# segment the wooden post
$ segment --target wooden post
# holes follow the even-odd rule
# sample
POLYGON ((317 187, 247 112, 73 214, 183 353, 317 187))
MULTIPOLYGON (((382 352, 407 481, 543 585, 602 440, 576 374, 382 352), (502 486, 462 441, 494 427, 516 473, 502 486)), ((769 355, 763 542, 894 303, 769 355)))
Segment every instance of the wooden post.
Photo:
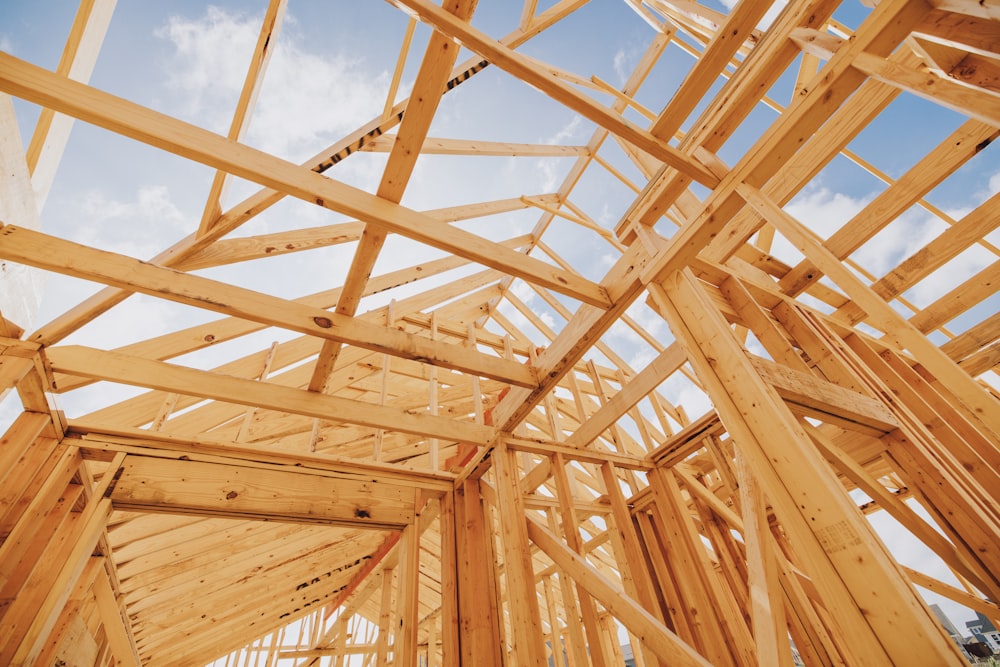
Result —
POLYGON ((458 593, 458 567, 456 546, 457 536, 456 523, 455 492, 446 492, 440 499, 441 512, 439 517, 441 558, 440 563, 441 599, 441 667, 457 667, 460 663, 458 593))
POLYGON ((929 660, 944 664, 961 664, 957 650, 943 634, 876 537, 774 389, 761 379, 725 320, 689 270, 674 273, 660 285, 649 285, 654 302, 686 349, 691 362, 731 436, 740 446, 780 519, 813 568, 812 577, 842 631, 868 660, 923 665, 929 660))
MULTIPOLYGON (((574 499, 573 488, 565 467, 565 463, 561 454, 557 453, 553 456, 553 476, 556 482, 557 496, 559 500, 564 536, 568 546, 574 552, 583 555, 577 518, 573 504, 574 499)), ((581 617, 585 629, 590 659, 596 667, 604 667, 610 663, 606 654, 595 603, 592 596, 580 582, 576 580, 576 590, 579 598, 581 617)), ((572 577, 562 572, 560 579, 565 580, 564 591, 568 588, 572 577)))
POLYGON ((391 620, 394 616, 392 611, 393 591, 393 581, 394 569, 386 567, 382 572, 382 586, 378 626, 378 636, 376 646, 376 662, 381 665, 389 663, 390 640, 394 633, 391 627, 391 620))
POLYGON ((483 503, 479 489, 479 480, 465 480, 456 491, 456 513, 457 553, 461 664, 470 664, 499 667, 503 664, 501 649, 497 599, 495 583, 495 561, 491 526, 485 525, 483 503))
MULTIPOLYGON (((606 461, 601 467, 601 472, 607 494, 611 504, 612 512, 607 518, 609 531, 625 590, 631 596, 662 623, 661 611, 655 603, 655 596, 632 520, 613 465, 606 461)), ((656 664, 656 655, 645 646, 633 646, 646 654, 638 659, 644 658, 651 666, 656 664)))
POLYGON ((517 473, 518 468, 516 452, 507 448, 503 439, 493 454, 493 467, 496 477, 506 579, 514 644, 517 648, 518 664, 543 667, 547 664, 545 650, 541 632, 541 621, 534 575, 531 560, 531 551, 522 517, 526 516, 517 473))
POLYGON ((792 667, 792 659, 785 620, 784 599, 778 579, 778 569, 774 554, 772 539, 767 519, 766 501, 741 453, 737 451, 736 464, 744 527, 744 538, 747 548, 747 562, 749 570, 750 608, 758 664, 792 667))
POLYGON ((399 601, 398 616, 400 620, 394 663, 397 667, 416 667, 418 654, 419 590, 420 571, 419 567, 420 545, 419 514, 415 521, 403 529, 400 542, 399 601))

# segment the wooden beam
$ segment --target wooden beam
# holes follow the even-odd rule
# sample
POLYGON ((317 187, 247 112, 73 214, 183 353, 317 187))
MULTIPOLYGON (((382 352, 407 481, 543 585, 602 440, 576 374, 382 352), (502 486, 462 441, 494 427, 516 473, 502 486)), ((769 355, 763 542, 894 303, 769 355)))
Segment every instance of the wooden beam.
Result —
POLYGON ((508 448, 518 451, 529 452, 545 456, 550 456, 557 453, 568 459, 600 465, 608 461, 621 468, 636 470, 648 470, 654 466, 649 461, 643 458, 600 449, 574 447, 555 442, 539 439, 520 438, 515 436, 504 437, 508 448))
POLYGON ((61 346, 47 350, 46 356, 54 371, 234 403, 288 412, 323 419, 330 419, 447 440, 483 444, 492 440, 493 428, 469 422, 462 422, 443 417, 434 417, 313 392, 256 381, 230 377, 193 369, 80 346, 61 346))
POLYGON ((668 347, 655 358, 574 431, 567 439, 567 445, 578 447, 590 447, 596 438, 651 392, 668 377, 678 370, 686 361, 686 354, 681 346, 674 344, 668 347))
POLYGON ((135 428, 111 427, 80 420, 69 420, 69 427, 62 442, 79 447, 85 459, 107 461, 119 452, 182 460, 193 460, 240 465, 306 469, 314 474, 330 474, 362 480, 373 477, 398 485, 423 489, 433 494, 447 491, 453 488, 454 475, 444 471, 429 471, 413 470, 392 464, 345 458, 317 452, 287 451, 272 447, 241 444, 199 436, 181 436, 135 428))
POLYGON ((306 471, 272 470, 231 465, 127 455, 111 489, 110 497, 116 509, 279 521, 328 524, 339 526, 400 529, 414 518, 413 489, 373 480, 367 481, 310 474, 306 471))
POLYGON ((118 600, 103 562, 94 581, 93 590, 102 622, 110 645, 116 661, 127 667, 140 667, 141 663, 139 659, 131 626, 123 605, 118 600))
MULTIPOLYGON (((419 149, 420 155, 453 155, 530 157, 576 157, 589 154, 589 149, 585 146, 546 144, 537 144, 489 141, 474 139, 459 139, 435 137, 426 137, 419 149)), ((365 145, 363 150, 374 152, 389 152, 395 143, 396 135, 382 135, 365 145)))
POLYGON ((576 299, 602 308, 610 304, 603 289, 577 275, 508 249, 469 232, 439 222, 406 208, 250 147, 229 141, 218 135, 84 85, 71 81, 7 54, 0 52, 0 90, 193 160, 377 226, 412 239, 539 284, 576 299))
MULTIPOLYGON (((855 57, 854 66, 874 78, 969 117, 993 125, 1000 125, 1000 100, 994 95, 984 95, 973 85, 940 76, 935 73, 904 67, 885 58, 881 58, 867 53, 862 53, 855 57)), ((984 61, 992 66, 995 76, 996 66, 992 60, 984 61)))
POLYGON ((0 255, 32 266, 168 299, 180 303, 332 340, 345 342, 375 351, 432 363, 436 362, 514 384, 532 386, 536 384, 531 369, 514 362, 482 354, 462 346, 455 346, 291 301, 147 263, 122 255, 92 248, 32 231, 0 223, 0 255), (499 373, 501 368, 512 372, 499 373))
POLYGON ((882 328, 887 338, 901 349, 908 349, 921 359, 921 363, 935 374, 939 381, 951 391, 991 430, 996 442, 1000 442, 1000 412, 997 408, 997 401, 910 323, 867 286, 798 221, 758 190, 746 184, 741 184, 738 191, 758 213, 768 220, 792 243, 850 296, 854 302, 866 312, 873 324, 882 328))
POLYGON ((526 516, 525 520, 530 539, 580 586, 601 603, 664 662, 673 665, 692 667, 709 667, 710 663, 686 644, 651 614, 629 597, 619 585, 609 580, 581 556, 574 552, 543 526, 526 516))
POLYGON ((425 0, 392 0, 396 4, 406 7, 436 29, 458 40, 467 48, 573 110, 699 182, 710 187, 718 184, 718 178, 697 161, 675 149, 665 141, 636 126, 618 114, 610 112, 605 107, 554 76, 534 61, 494 40, 425 0))
POLYGON ((795 413, 811 417, 849 429, 858 430, 878 437, 899 427, 899 422, 883 403, 872 397, 853 391, 803 372, 754 356, 752 363, 763 379, 771 385, 795 413))

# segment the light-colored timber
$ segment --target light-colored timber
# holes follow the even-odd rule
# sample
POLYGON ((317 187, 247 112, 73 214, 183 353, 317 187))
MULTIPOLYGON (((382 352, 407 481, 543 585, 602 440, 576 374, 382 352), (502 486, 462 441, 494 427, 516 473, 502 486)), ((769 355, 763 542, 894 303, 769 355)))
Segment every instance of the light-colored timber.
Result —
MULTIPOLYGON (((969 660, 928 607, 944 602, 959 627, 978 612, 1000 625, 1000 151, 1000 7, 994 0, 739 0, 728 10, 694 0, 392 0, 379 6, 270 0, 241 13, 254 35, 220 133, 161 101, 176 88, 129 98, 121 51, 127 11, 112 0, 83 0, 31 29, 48 61, 0 51, 0 496, 0 665, 301 667, 616 666, 793 667, 960 666, 969 660), (273 65, 304 31, 303 15, 354 30, 385 70, 369 77, 363 57, 342 59, 379 95, 359 127, 314 141, 304 162, 252 140, 256 114, 284 69, 273 65), (68 198, 80 197, 79 151, 103 140, 111 162, 123 137, 142 159, 188 168, 199 201, 176 221, 128 220, 155 245, 146 256, 66 215, 68 198), (68 302, 61 291, 83 280, 98 287, 68 302), (142 322, 151 302, 165 315, 142 322), (357 25, 362 10, 380 25, 357 25)), ((342 53, 326 40, 307 49, 318 58, 342 53)))

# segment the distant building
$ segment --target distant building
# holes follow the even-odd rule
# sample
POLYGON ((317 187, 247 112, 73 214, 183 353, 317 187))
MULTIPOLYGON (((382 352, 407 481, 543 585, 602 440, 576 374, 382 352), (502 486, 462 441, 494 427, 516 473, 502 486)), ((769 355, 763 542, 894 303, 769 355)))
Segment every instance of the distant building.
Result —
POLYGON ((980 642, 987 645, 992 649, 993 653, 1000 653, 1000 633, 991 621, 981 612, 977 612, 975 620, 965 622, 969 632, 980 642))

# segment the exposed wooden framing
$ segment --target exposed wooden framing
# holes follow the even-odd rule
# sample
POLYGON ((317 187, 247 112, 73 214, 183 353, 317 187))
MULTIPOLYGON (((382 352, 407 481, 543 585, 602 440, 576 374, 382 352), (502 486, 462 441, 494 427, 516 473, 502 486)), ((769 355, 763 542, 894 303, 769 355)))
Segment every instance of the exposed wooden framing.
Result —
MULTIPOLYGON (((444 90, 448 75, 457 58, 458 53, 454 43, 440 34, 433 34, 429 43, 415 83, 415 90, 394 142, 377 193, 380 198, 396 203, 401 200, 419 153, 418 147, 423 143, 440 99, 438 92, 444 90)), ((369 276, 386 238, 386 229, 366 225, 357 247, 336 310, 338 315, 354 316, 369 276)), ((309 387, 313 391, 323 391, 328 377, 332 372, 340 346, 334 341, 326 341, 321 349, 309 387)), ((469 19, 475 7, 477 0, 460 0, 449 8, 462 19, 469 19)))
POLYGON ((215 375, 193 369, 106 352, 70 346, 51 350, 48 359, 54 369, 71 374, 77 374, 157 389, 203 396, 244 405, 254 405, 322 419, 333 416, 346 421, 388 429, 481 443, 487 442, 493 429, 473 424, 462 424, 454 420, 407 413, 386 407, 371 405, 332 396, 321 396, 311 392, 247 380, 215 375))
POLYGON ((142 70, 147 89, 132 88, 133 62, 115 31, 132 28, 129 11, 111 19, 114 0, 83 0, 75 17, 41 16, 31 3, 0 13, 29 21, 0 60, 0 382, 7 428, 0 441, 0 664, 152 665, 365 664, 609 667, 624 662, 629 642, 636 665, 791 665, 793 644, 805 665, 964 664, 921 597, 1000 620, 1000 434, 999 197, 991 188, 1000 115, 1000 13, 973 0, 884 0, 859 13, 838 0, 743 0, 724 12, 695 0, 486 4, 463 0, 287 6, 298 33, 276 37, 286 0, 263 2, 247 37, 227 109, 178 116, 185 90, 163 88, 156 66, 142 70), (264 71, 271 53, 337 60, 337 71, 377 92, 367 120, 296 164, 268 150, 250 113, 283 70, 264 71), (128 201, 112 188, 149 166, 170 185, 170 220, 99 220, 91 200, 128 201), (15 276, 23 268, 53 273, 62 313, 32 333, 15 276), (934 553, 917 568, 895 562, 898 529, 934 553), (348 58, 341 40, 316 39, 303 19, 358 35, 348 58), (947 110, 920 128, 899 119, 930 104, 947 110), (126 158, 102 148, 110 133, 138 141, 126 158), (222 201, 233 176, 253 187, 237 204, 222 201), (62 286, 80 280, 99 283, 95 295, 78 299, 62 286), (882 511, 896 522, 882 537, 867 522, 882 511), (89 130, 66 142, 74 118, 99 127, 89 130), (126 223, 152 259, 135 259, 126 223), (96 61, 106 30, 115 63, 96 61), (39 115, 27 149, 20 130, 39 115))
MULTIPOLYGON (((899 595, 899 609, 908 604, 915 623, 928 625, 920 639, 927 644, 917 652, 926 655, 930 652, 940 653, 942 662, 954 661, 953 649, 930 623, 925 613, 914 605, 913 595, 885 557, 883 549, 851 506, 837 513, 833 523, 821 518, 832 511, 834 498, 845 498, 833 492, 830 478, 823 479, 823 466, 803 462, 793 464, 794 457, 816 456, 814 451, 791 443, 804 437, 796 426, 779 427, 772 421, 767 428, 768 433, 790 438, 780 457, 770 456, 771 465, 795 465, 797 472, 791 476, 778 473, 783 485, 777 486, 766 480, 775 473, 756 460, 756 451, 751 460, 766 492, 786 522, 810 522, 808 533, 799 533, 803 537, 811 533, 821 550, 832 575, 815 578, 818 585, 840 587, 842 592, 835 590, 824 591, 824 595, 834 596, 843 594, 860 597, 873 595, 899 595), (885 568, 885 587, 876 592, 871 587, 872 577, 861 574, 860 568, 885 568), (778 508, 786 503, 778 494, 790 494, 788 498, 796 497, 789 515, 778 508), (855 551, 866 551, 869 555, 856 560, 850 556, 855 551), (830 494, 829 502, 819 501, 819 493, 830 494), (801 486, 799 492, 788 489, 791 485, 801 486), (804 512, 799 520, 795 512, 804 512)), ((700 345, 725 341, 718 328, 726 329, 719 315, 701 294, 700 288, 690 275, 674 277, 672 288, 684 294, 673 299, 663 293, 660 302, 676 331, 683 326, 698 328, 683 335, 688 353, 697 356, 700 345), (700 304, 701 312, 695 316, 695 303, 700 304), (714 326, 715 335, 710 335, 707 326, 714 326), (708 324, 714 318, 715 325, 708 324)), ((869 644, 862 652, 884 651, 889 655, 915 651, 915 636, 909 636, 908 641, 895 645, 888 641, 883 632, 874 630, 882 623, 893 623, 889 618, 839 617, 858 648, 861 642, 869 644)), ((740 393, 755 391, 747 384, 738 392, 732 387, 725 391, 729 401, 730 418, 751 419, 763 418, 761 412, 739 408, 740 393)), ((743 442, 745 447, 756 441, 761 446, 775 441, 754 438, 750 424, 745 432, 740 432, 736 423, 727 423, 727 429, 743 442)), ((713 347, 701 353, 706 361, 699 361, 700 375, 705 382, 714 382, 706 355, 723 355, 722 347, 713 347)), ((725 352, 728 373, 734 372, 736 363, 745 365, 750 362, 730 343, 730 351, 725 352)), ((740 377, 747 383, 754 380, 756 373, 750 369, 740 377)), ((781 413, 779 407, 768 419, 778 418, 781 413)), ((732 381, 733 376, 727 374, 722 382, 732 381)), ((762 389, 758 395, 767 396, 767 389, 762 389)))
MULTIPOLYGON (((272 0, 262 22, 261 28, 228 133, 227 138, 234 141, 241 141, 249 124, 263 80, 263 76, 273 53, 287 4, 287 0, 272 0)), ((222 202, 231 180, 228 174, 219 169, 215 174, 199 224, 198 235, 204 235, 216 223, 222 212, 222 202)))
MULTIPOLYGON (((88 82, 94 68, 118 0, 86 0, 80 4, 58 66, 56 72, 77 81, 88 82)), ((25 155, 32 178, 32 186, 36 194, 35 199, 39 211, 43 207, 53 182, 74 122, 73 118, 46 108, 41 111, 25 155)))
POLYGON ((607 306, 608 299, 600 287, 571 274, 555 270, 532 259, 505 249, 472 234, 451 228, 444 230, 441 225, 414 212, 345 184, 334 181, 252 148, 228 142, 217 135, 74 82, 62 79, 6 54, 0 54, 6 76, 0 78, 0 89, 150 143, 167 150, 179 151, 191 158, 315 204, 373 223, 386 229, 511 273, 515 267, 522 267, 524 277, 598 306, 607 306), (171 128, 168 137, 165 128, 171 128))
MULTIPOLYGON (((231 315, 334 340, 344 341, 386 352, 391 344, 375 348, 380 339, 397 341, 395 350, 411 349, 410 358, 434 359, 441 354, 433 351, 438 345, 434 342, 416 338, 385 327, 365 325, 353 335, 340 336, 337 332, 348 331, 359 326, 359 321, 340 314, 299 306, 273 297, 232 287, 225 287, 210 280, 158 267, 122 256, 89 249, 53 239, 33 231, 3 226, 5 242, 0 253, 43 268, 103 281, 114 286, 127 287, 150 294, 171 294, 173 300, 231 315), (77 262, 59 267, 47 260, 45 254, 59 252, 61 247, 67 255, 77 256, 77 262), (225 300, 208 295, 222 291, 231 296, 225 300), (107 268, 103 271, 91 270, 87 266, 107 268), (169 284, 174 286, 169 290, 163 289, 169 284)), ((527 368, 498 359, 484 360, 482 365, 506 366, 516 370, 523 377, 532 375, 527 368)), ((465 349, 465 357, 480 357, 465 349)), ((518 383, 528 382, 529 387, 534 382, 522 379, 518 383)), ((512 380, 505 375, 497 379, 512 380)))

